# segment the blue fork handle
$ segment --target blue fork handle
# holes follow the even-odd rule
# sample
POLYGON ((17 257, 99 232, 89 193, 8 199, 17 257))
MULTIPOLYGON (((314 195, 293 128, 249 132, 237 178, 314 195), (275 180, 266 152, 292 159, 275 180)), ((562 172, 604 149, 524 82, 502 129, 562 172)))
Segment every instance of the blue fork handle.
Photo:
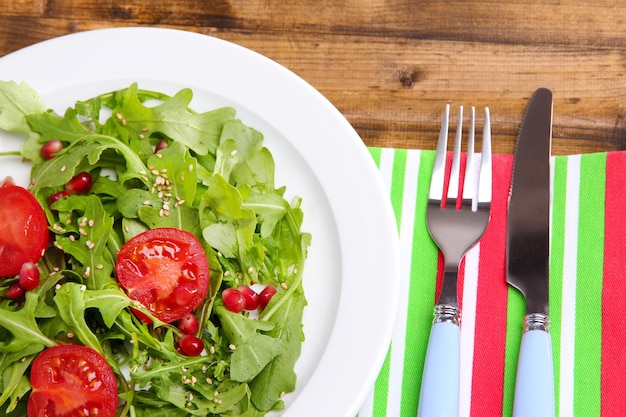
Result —
POLYGON ((523 333, 520 347, 514 401, 513 417, 555 417, 554 383, 552 351, 550 334, 544 330, 531 330, 523 333))
POLYGON ((434 321, 429 338, 422 380, 418 409, 418 417, 457 417, 459 406, 460 331, 458 321, 446 321, 440 322, 434 321))

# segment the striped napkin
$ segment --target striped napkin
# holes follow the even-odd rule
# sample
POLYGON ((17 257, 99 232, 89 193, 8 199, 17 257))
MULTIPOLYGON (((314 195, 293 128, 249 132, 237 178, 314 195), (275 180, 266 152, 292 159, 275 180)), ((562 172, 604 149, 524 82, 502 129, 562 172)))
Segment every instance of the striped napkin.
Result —
MULTIPOLYGON (((550 306, 555 378, 555 393, 557 416, 604 417, 626 416, 626 319, 621 312, 626 298, 626 151, 552 157, 552 207, 550 277, 550 306)), ((436 291, 441 282, 441 257, 427 230, 426 219, 427 197, 435 151, 369 148, 388 187, 398 226, 401 249, 402 272, 401 295, 397 322, 388 354, 373 388, 359 412, 358 417, 416 417, 424 360, 436 291)), ((511 416, 518 350, 521 338, 524 309, 524 298, 505 283, 506 212, 512 162, 512 155, 494 155, 494 177, 491 221, 483 238, 466 256, 461 266, 459 289, 462 312, 460 417, 490 417, 511 416)))

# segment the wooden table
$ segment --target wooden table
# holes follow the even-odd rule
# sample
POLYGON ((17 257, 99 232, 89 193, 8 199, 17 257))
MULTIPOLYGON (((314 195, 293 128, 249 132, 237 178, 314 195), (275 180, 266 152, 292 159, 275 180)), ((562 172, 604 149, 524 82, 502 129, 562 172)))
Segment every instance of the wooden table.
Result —
POLYGON ((512 0, 468 1, 368 0, 180 0, 156 1, 128 0, 0 0, 0 57, 36 42, 70 33, 99 28, 122 26, 152 26, 169 27, 203 33, 237 43, 269 57, 295 72, 325 95, 349 120, 367 145, 374 146, 434 149, 444 103, 491 107, 494 152, 511 154, 528 98, 537 87, 549 87, 554 93, 553 153, 557 155, 626 149, 626 3, 615 0, 516 1, 512 0))

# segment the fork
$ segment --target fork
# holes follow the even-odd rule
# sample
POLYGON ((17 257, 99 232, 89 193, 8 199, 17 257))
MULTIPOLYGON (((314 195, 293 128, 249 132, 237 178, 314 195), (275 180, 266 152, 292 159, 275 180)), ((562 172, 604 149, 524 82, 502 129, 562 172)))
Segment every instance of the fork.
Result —
POLYGON ((418 417, 443 417, 458 416, 459 398, 460 336, 460 312, 457 295, 457 279, 459 266, 464 256, 481 238, 489 222, 492 187, 491 137, 489 108, 485 108, 481 156, 475 152, 475 107, 471 109, 466 162, 461 199, 459 203, 463 110, 460 106, 448 187, 444 197, 450 105, 446 105, 439 137, 429 191, 427 211, 427 224, 431 236, 443 254, 444 262, 444 276, 441 291, 434 309, 434 316, 427 349, 419 401, 418 417))

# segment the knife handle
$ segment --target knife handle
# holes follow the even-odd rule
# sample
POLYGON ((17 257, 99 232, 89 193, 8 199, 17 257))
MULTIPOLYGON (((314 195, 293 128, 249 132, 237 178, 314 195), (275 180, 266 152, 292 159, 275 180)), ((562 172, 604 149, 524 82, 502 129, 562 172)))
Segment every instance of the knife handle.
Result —
POLYGON ((420 393, 418 412, 418 417, 458 417, 459 399, 460 336, 458 307, 447 305, 437 305, 428 343, 420 393))
POLYGON ((548 329, 549 318, 544 315, 532 314, 525 317, 525 328, 521 342, 518 363, 513 412, 513 417, 555 417, 554 379, 551 338, 548 329), (537 316, 541 316, 539 321, 537 316))

